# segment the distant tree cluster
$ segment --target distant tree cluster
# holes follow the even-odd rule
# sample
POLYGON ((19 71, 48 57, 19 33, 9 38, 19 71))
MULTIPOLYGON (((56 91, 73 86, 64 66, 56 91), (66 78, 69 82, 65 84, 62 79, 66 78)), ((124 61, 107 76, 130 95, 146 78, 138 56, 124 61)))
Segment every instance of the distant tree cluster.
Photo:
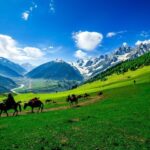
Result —
POLYGON ((96 80, 100 80, 99 79, 103 81, 105 81, 107 76, 109 76, 113 74, 123 74, 129 70, 133 71, 138 69, 139 68, 150 65, 150 53, 147 53, 135 59, 124 61, 126 62, 122 62, 110 68, 103 72, 98 75, 97 75, 86 82, 91 82, 96 80))

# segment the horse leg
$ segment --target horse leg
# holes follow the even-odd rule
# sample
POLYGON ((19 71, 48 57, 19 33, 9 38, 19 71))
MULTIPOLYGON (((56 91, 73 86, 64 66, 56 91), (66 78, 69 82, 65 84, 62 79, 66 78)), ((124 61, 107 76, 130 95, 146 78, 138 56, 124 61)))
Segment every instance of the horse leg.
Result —
POLYGON ((7 110, 5 110, 5 112, 8 118, 8 115, 9 117, 7 110))
POLYGON ((1 118, 1 115, 3 111, 4 110, 1 110, 0 115, 1 118))
POLYGON ((39 114, 39 112, 41 108, 40 105, 37 111, 39 114))
POLYGON ((16 116, 18 116, 18 110, 16 108, 16 116))
POLYGON ((14 111, 13 116, 15 115, 16 111, 15 107, 14 109, 13 107, 14 111))
POLYGON ((32 111, 30 112, 34 113, 33 108, 32 106, 32 111))
POLYGON ((78 105, 78 99, 76 102, 76 105, 78 105))

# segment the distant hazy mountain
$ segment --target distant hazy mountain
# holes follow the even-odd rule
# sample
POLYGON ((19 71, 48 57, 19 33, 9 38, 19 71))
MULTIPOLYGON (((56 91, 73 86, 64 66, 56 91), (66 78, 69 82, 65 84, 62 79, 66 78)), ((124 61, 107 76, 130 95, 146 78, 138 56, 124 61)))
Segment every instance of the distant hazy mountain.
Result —
POLYGON ((8 92, 13 88, 17 87, 17 84, 12 80, 8 78, 1 76, 0 77, 0 93, 8 92))
POLYGON ((56 80, 65 80, 63 79, 70 80, 77 80, 79 81, 83 79, 83 78, 79 71, 75 68, 69 64, 63 61, 52 61, 47 63, 46 63, 34 69, 26 75, 27 77, 34 78, 42 78, 56 80))
POLYGON ((120 62, 124 61, 128 59, 133 59, 138 57, 148 52, 150 52, 150 42, 148 43, 140 44, 133 48, 127 45, 123 45, 117 49, 112 53, 108 55, 101 55, 97 57, 86 59, 81 59, 77 61, 78 62, 71 64, 75 67, 76 67, 85 78, 89 78, 96 75, 97 74, 106 70, 112 66, 113 66, 119 63, 120 62))
POLYGON ((10 77, 21 77, 26 71, 24 68, 17 64, 8 60, 8 59, 1 57, 0 58, 0 75, 10 77))
POLYGON ((29 63, 23 63, 21 66, 26 70, 29 72, 30 71, 34 68, 36 68, 34 66, 29 63))

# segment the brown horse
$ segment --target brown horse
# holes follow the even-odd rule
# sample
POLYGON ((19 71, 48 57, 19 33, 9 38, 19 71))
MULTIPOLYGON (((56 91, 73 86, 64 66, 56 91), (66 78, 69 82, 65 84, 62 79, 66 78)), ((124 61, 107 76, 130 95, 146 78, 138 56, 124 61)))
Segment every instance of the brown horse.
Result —
POLYGON ((76 95, 72 94, 71 96, 69 95, 66 100, 66 101, 70 103, 70 105, 73 105, 74 102, 77 106, 78 102, 78 97, 76 95))
POLYGON ((15 104, 10 104, 5 102, 1 102, 3 103, 0 103, 0 117, 2 113, 5 112, 8 117, 8 112, 7 111, 11 109, 15 110, 14 111, 13 116, 15 115, 16 117, 18 114, 18 106, 19 108, 20 113, 21 111, 21 107, 20 102, 15 103, 17 102, 13 103, 15 104))
POLYGON ((29 105, 32 109, 31 112, 33 113, 34 112, 34 108, 38 108, 36 107, 40 108, 38 109, 38 113, 41 109, 41 113, 42 112, 44 105, 39 99, 40 98, 35 98, 29 101, 29 102, 24 104, 24 109, 26 109, 29 105))

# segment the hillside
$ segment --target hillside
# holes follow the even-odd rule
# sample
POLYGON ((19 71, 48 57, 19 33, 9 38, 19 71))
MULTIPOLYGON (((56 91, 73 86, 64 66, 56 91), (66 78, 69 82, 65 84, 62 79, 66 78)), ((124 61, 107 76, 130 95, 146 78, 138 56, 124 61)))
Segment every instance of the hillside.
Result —
POLYGON ((13 77, 20 77, 27 71, 19 65, 15 63, 10 61, 11 60, 5 59, 7 58, 0 57, 0 66, 1 70, 0 68, 0 74, 4 76, 13 77))
POLYGON ((119 63, 123 62, 127 60, 131 60, 141 56, 146 53, 150 52, 150 43, 148 42, 141 41, 141 43, 137 45, 132 47, 127 45, 128 44, 124 44, 112 52, 108 54, 88 58, 80 59, 76 62, 72 64, 72 65, 76 67, 84 77, 88 79, 95 76, 96 75, 119 63))
POLYGON ((139 57, 132 60, 128 60, 124 62, 118 64, 110 68, 103 72, 98 75, 97 75, 86 82, 90 82, 95 81, 100 79, 102 80, 106 80, 107 78, 107 76, 109 76, 113 74, 123 74, 129 70, 133 71, 138 69, 142 67, 150 65, 150 53, 147 53, 139 57))
POLYGON ((55 80, 76 80, 81 81, 83 78, 77 69, 76 69, 69 64, 63 61, 52 61, 47 63, 46 63, 34 69, 26 75, 27 77, 36 79, 39 78, 55 80))
MULTIPOLYGON (((29 149, 42 149, 49 150, 47 149, 61 150, 84 149, 89 150, 94 149, 125 150, 125 149, 132 150, 149 150, 149 137, 150 139, 149 130, 150 126, 149 121, 150 111, 149 113, 150 95, 149 91, 150 87, 150 67, 146 67, 133 71, 126 72, 124 75, 113 75, 106 81, 98 81, 85 85, 71 92, 77 93, 92 92, 91 97, 97 97, 97 92, 103 88, 105 88, 103 98, 99 97, 99 101, 96 102, 89 105, 71 108, 63 110, 55 109, 63 106, 64 105, 68 106, 63 93, 51 94, 38 94, 35 96, 40 96, 43 101, 48 98, 52 98, 58 103, 54 104, 45 104, 45 108, 55 108, 48 112, 40 113, 37 115, 36 113, 32 114, 29 113, 24 116, 7 118, 1 118, 0 121, 2 131, 0 135, 0 139, 1 149, 20 149, 24 150, 29 149), (130 75, 132 79, 136 78, 137 84, 133 86, 133 81, 126 77, 130 75), (115 81, 117 76, 118 76, 118 82, 115 81), (102 83, 105 87, 101 87, 102 83)), ((21 98, 28 99, 34 96, 32 93, 27 95, 19 95, 16 97, 19 101, 21 98)), ((86 102, 92 100, 90 98, 83 100, 86 102)))
POLYGON ((17 85, 14 81, 8 78, 0 76, 0 93, 2 93, 9 92, 11 89, 16 87, 17 85))

